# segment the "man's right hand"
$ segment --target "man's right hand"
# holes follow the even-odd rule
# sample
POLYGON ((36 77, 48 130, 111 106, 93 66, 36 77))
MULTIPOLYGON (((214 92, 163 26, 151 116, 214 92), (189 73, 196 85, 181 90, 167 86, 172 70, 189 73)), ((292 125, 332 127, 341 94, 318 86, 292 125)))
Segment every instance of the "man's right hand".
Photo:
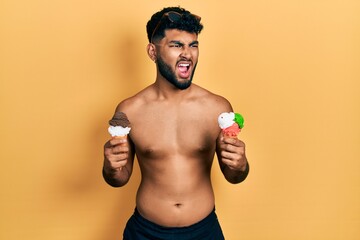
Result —
POLYGON ((114 137, 105 143, 104 148, 104 170, 107 172, 111 172, 119 170, 121 171, 123 167, 127 164, 129 153, 129 145, 127 139, 127 137, 119 138, 114 137))

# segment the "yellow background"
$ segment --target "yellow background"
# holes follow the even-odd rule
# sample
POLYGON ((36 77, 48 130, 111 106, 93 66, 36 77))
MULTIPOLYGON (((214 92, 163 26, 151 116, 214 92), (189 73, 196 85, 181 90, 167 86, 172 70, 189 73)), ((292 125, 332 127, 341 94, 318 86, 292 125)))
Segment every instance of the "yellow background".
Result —
POLYGON ((251 171, 247 180, 239 185, 231 185, 224 180, 215 161, 212 175, 216 196, 217 212, 227 239, 268 240, 360 240, 360 0, 320 0, 190 1, 52 0, 6 0, 0 2, 0 82, 1 186, 0 239, 12 240, 27 239, 46 240, 102 240, 121 239, 124 224, 134 209, 134 198, 140 177, 137 164, 133 177, 127 186, 117 189, 107 186, 101 176, 103 143, 108 139, 107 122, 119 101, 135 93, 154 81, 155 67, 146 54, 145 24, 153 13, 165 6, 180 5, 201 16, 205 27, 200 36, 200 58, 194 82, 227 98, 236 110, 244 115, 246 123, 240 138, 246 142, 251 171))

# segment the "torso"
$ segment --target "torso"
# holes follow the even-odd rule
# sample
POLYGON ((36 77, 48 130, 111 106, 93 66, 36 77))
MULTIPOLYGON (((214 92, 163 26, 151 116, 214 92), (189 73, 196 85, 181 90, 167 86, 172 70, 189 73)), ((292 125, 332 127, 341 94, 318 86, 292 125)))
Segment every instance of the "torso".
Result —
POLYGON ((211 183, 210 174, 216 147, 216 140, 220 132, 217 122, 218 115, 229 108, 227 101, 195 85, 191 87, 194 94, 175 103, 168 100, 156 98, 150 87, 128 101, 126 111, 132 126, 130 137, 135 147, 135 151, 141 171, 142 179, 137 194, 137 208, 141 215, 147 219, 163 226, 188 226, 205 218, 214 209, 214 195, 211 183))

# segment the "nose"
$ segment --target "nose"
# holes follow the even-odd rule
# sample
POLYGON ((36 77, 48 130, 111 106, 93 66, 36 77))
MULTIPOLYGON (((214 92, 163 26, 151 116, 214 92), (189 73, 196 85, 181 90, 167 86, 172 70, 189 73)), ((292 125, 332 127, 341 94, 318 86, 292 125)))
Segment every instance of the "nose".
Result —
POLYGON ((183 46, 180 56, 187 59, 190 59, 191 55, 191 50, 189 46, 183 46))

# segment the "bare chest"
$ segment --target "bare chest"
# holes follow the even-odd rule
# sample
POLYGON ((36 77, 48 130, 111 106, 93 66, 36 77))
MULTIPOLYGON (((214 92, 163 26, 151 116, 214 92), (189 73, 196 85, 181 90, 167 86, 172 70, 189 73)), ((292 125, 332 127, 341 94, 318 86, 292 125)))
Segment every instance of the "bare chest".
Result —
POLYGON ((216 120, 213 116, 208 116, 205 111, 192 108, 177 108, 173 109, 163 108, 154 108, 143 112, 144 116, 132 122, 132 128, 131 137, 136 147, 137 154, 150 158, 165 158, 171 155, 180 155, 186 157, 195 157, 204 154, 213 153, 216 141, 219 131, 216 120))

